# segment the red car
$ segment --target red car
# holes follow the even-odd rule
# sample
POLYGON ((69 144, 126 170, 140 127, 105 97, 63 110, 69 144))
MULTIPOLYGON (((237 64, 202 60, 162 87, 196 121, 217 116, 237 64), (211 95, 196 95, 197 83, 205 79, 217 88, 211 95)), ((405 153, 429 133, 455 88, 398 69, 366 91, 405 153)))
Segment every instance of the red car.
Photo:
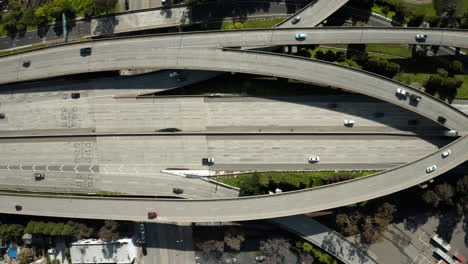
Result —
POLYGON ((335 103, 331 103, 326 106, 329 108, 336 108, 338 105, 335 103))
POLYGON ((149 219, 153 219, 157 217, 158 216, 157 212, 148 212, 148 217, 149 219))

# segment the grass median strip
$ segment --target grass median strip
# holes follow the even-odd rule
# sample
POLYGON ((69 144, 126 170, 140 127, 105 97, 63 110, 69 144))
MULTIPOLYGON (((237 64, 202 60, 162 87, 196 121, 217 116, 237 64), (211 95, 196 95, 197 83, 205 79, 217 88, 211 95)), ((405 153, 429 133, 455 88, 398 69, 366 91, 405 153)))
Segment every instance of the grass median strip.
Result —
POLYGON ((317 172, 256 172, 230 176, 219 176, 212 179, 231 186, 240 188, 242 193, 249 195, 266 194, 270 191, 274 191, 278 188, 284 191, 289 191, 302 189, 321 186, 370 175, 380 171, 319 171, 317 172))

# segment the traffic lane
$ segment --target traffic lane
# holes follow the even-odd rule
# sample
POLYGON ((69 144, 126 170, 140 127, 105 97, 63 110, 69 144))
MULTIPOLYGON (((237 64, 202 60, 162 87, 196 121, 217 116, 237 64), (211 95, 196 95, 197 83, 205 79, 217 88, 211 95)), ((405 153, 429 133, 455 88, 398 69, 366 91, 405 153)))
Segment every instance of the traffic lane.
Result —
POLYGON ((442 116, 447 120, 445 126, 463 132, 468 130, 468 123, 465 115, 461 113, 420 91, 412 89, 408 86, 357 70, 328 63, 288 56, 246 51, 230 51, 199 49, 170 49, 149 53, 145 50, 139 50, 131 51, 132 57, 119 47, 114 51, 110 46, 103 50, 100 46, 98 54, 88 64, 84 61, 68 64, 62 68, 60 64, 44 65, 48 70, 41 69, 42 73, 31 72, 29 76, 45 74, 55 69, 56 74, 61 75, 73 72, 83 67, 100 71, 131 67, 136 68, 163 67, 167 68, 211 70, 217 71, 240 72, 274 76, 330 85, 365 94, 403 107, 436 121, 442 116), (423 98, 417 105, 411 104, 408 98, 396 96, 396 92, 398 88, 406 89, 423 98), (229 64, 223 63, 230 60, 229 64))
MULTIPOLYGON (((23 69, 20 73, 21 80, 47 77, 79 72, 96 71, 94 67, 86 65, 90 57, 94 59, 111 59, 116 54, 124 55, 135 52, 143 51, 147 53, 151 51, 156 51, 161 48, 206 47, 250 46, 273 45, 289 45, 299 43, 293 36, 298 33, 306 33, 310 36, 299 44, 360 43, 397 43, 422 44, 415 39, 415 34, 424 34, 429 35, 423 44, 468 47, 468 35, 462 31, 454 31, 411 29, 402 29, 353 28, 345 29, 331 28, 323 29, 297 28, 299 29, 275 30, 256 30, 221 32, 180 34, 152 37, 100 41, 91 43, 84 43, 64 46, 5 57, 8 58, 21 56, 31 61, 31 66, 27 69, 23 69), (92 56, 80 56, 80 48, 90 46, 101 50, 93 50, 92 56), (59 65, 63 67, 59 73, 45 69, 54 65, 59 65), (105 53, 106 49, 113 54, 105 53)), ((2 81, 11 82, 12 78, 2 74, 2 81)), ((3 65, 5 58, 0 59, 3 65)))
POLYGON ((291 192, 280 194, 231 199, 209 200, 162 200, 154 201, 126 199, 90 199, 69 197, 65 198, 56 197, 18 196, 12 197, 4 193, 0 195, 9 199, 0 199, 0 209, 3 213, 41 215, 66 217, 144 221, 154 221, 147 219, 147 211, 157 211, 159 215, 156 221, 197 222, 218 221, 231 221, 260 219, 299 214, 330 209, 371 199, 382 196, 419 184, 437 176, 467 160, 468 137, 463 137, 450 145, 413 163, 391 170, 371 176, 313 189, 291 192), (442 158, 441 153, 449 148, 453 152, 448 158, 442 158), (439 168, 431 173, 426 173, 426 168, 435 164, 439 168), (23 205, 23 210, 18 212, 13 208, 17 204, 23 205), (92 200, 93 208, 88 205, 92 200))
POLYGON ((221 198, 238 197, 240 192, 220 186, 198 179, 187 178, 177 175, 171 175, 154 172, 153 174, 149 175, 107 174, 103 173, 100 174, 100 181, 95 183, 96 188, 100 190, 107 191, 124 193, 134 195, 163 196, 175 196, 173 189, 176 188, 181 188, 184 193, 176 195, 185 198, 221 198))
POLYGON ((468 123, 465 115, 454 108, 435 99, 427 94, 400 83, 384 79, 378 76, 346 67, 341 67, 334 64, 287 56, 253 52, 239 51, 202 50, 180 51, 170 56, 169 51, 162 59, 163 63, 170 63, 172 67, 217 70, 251 73, 295 79, 315 83, 325 84, 365 94, 372 97, 395 104, 433 120, 437 121, 441 115, 446 119, 444 126, 463 132, 468 130, 468 123), (401 97, 396 94, 398 88, 406 90, 423 98, 418 104, 413 104, 408 97, 401 97), (170 57, 176 57, 175 61, 170 62, 170 57), (229 61, 229 64, 219 63, 222 61, 229 61))
POLYGON ((4 170, 0 170, 1 188, 6 189, 19 189, 29 191, 39 191, 62 192, 64 193, 69 192, 92 193, 100 190, 96 187, 96 183, 100 182, 101 178, 99 174, 70 172, 64 172, 40 170, 32 171, 10 170, 4 170), (34 173, 44 173, 44 180, 35 180, 34 173))
POLYGON ((323 21, 348 2, 350 0, 331 0, 333 1, 325 0, 317 0, 319 1, 312 2, 310 6, 306 8, 301 12, 297 13, 294 17, 292 17, 278 27, 289 27, 296 26, 294 27, 307 26, 314 27, 323 21), (292 19, 297 16, 300 16, 301 20, 295 25, 291 23, 292 19))

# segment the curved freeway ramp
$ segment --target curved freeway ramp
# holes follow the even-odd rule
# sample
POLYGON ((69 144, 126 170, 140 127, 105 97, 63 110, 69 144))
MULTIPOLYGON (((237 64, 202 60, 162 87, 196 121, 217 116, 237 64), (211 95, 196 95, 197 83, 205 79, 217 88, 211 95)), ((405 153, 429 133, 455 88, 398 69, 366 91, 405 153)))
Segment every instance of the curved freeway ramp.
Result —
MULTIPOLYGON (((273 195, 232 199, 183 201, 177 200, 100 199, 82 198, 64 198, 56 197, 38 198, 34 196, 4 195, 5 199, 0 199, 0 211, 7 213, 14 213, 85 218, 114 219, 142 221, 146 219, 146 212, 155 210, 160 213, 159 221, 191 222, 248 220, 284 216, 328 209, 346 205, 386 195, 415 185, 433 178, 467 160, 468 156, 468 137, 462 137, 433 154, 409 164, 371 176, 337 184, 312 189, 273 195), (452 150, 452 155, 445 159, 441 157, 441 152, 448 149, 452 150), (435 164, 439 169, 427 175, 425 169, 435 164), (14 204, 23 204, 24 211, 19 212, 14 211, 14 204)), ((34 71, 49 73, 56 71, 61 74, 89 69, 94 71, 124 68, 144 68, 157 66, 169 68, 215 70, 253 73, 291 78, 306 81, 323 83, 363 93, 407 108, 435 120, 442 114, 447 118, 446 126, 463 132, 467 131, 468 122, 465 114, 438 100, 394 81, 361 71, 331 64, 302 58, 249 51, 226 51, 219 49, 202 49, 156 48, 147 50, 129 50, 124 46, 120 48, 109 42, 105 45, 95 45, 93 51, 98 55, 78 60, 69 48, 76 45, 65 46, 55 49, 46 49, 36 53, 44 57, 44 65, 35 66, 34 71), (417 106, 409 105, 407 100, 395 96, 395 90, 400 87, 408 89, 422 97, 422 101, 417 106), (63 60, 52 63, 47 58, 57 59, 57 50, 65 56, 63 60), (115 47, 121 51, 116 52, 115 47)), ((7 57, 6 59, 17 59, 37 52, 7 57)))
POLYGON ((467 159, 468 137, 463 137, 432 154, 407 165, 369 176, 348 181, 316 188, 271 195, 267 195, 226 199, 198 200, 153 200, 122 198, 101 198, 24 195, 0 194, 0 209, 1 213, 80 218, 147 221, 147 211, 157 211, 159 215, 156 221, 169 222, 199 222, 222 221, 235 221, 261 219, 292 215, 329 209, 347 205, 379 197, 405 189, 433 178, 449 170, 467 159), (429 174, 425 171, 427 167, 436 164, 437 170, 429 174), (448 149, 453 153, 447 158, 441 158, 441 153, 448 149), (23 211, 15 211, 15 205, 23 205, 23 211))
POLYGON ((312 2, 303 8, 295 14, 289 18, 276 25, 276 27, 281 28, 289 27, 297 25, 298 26, 307 26, 314 27, 330 16, 350 0, 313 0, 312 2), (297 16, 301 16, 301 20, 295 24, 292 24, 292 20, 297 16))
MULTIPOLYGON (((468 48, 468 31, 410 28, 297 28, 293 29, 265 29, 230 31, 195 32, 180 34, 168 34, 156 36, 145 36, 109 39, 67 44, 0 57, 2 68, 0 75, 0 83, 6 83, 58 76, 69 74, 98 71, 104 69, 128 69, 138 65, 140 59, 152 58, 167 49, 190 50, 202 48, 238 47, 288 45, 324 44, 339 43, 393 43, 422 44, 415 39, 415 34, 427 34, 427 38, 423 44, 468 48), (127 62, 125 67, 111 67, 105 65, 117 61, 127 62), (304 41, 297 41, 294 35, 298 33, 305 33, 309 35, 304 41), (81 48, 92 48, 90 55, 81 53, 81 48), (29 61, 29 65, 23 63, 29 61)), ((155 65, 147 64, 150 66, 165 65, 158 61, 154 61, 155 65)))
POLYGON ((156 49, 149 53, 144 49, 127 50, 123 47, 117 47, 118 52, 106 45, 94 47, 95 55, 85 61, 79 59, 70 54, 69 46, 57 49, 48 49, 38 52, 43 59, 36 58, 37 65, 34 69, 34 74, 49 74, 53 72, 59 75, 63 75, 68 73, 85 72, 89 69, 96 71, 103 71, 127 68, 148 68, 155 67, 175 69, 191 69, 249 73, 289 78, 316 83, 320 83, 368 95, 397 105, 415 112, 437 122, 441 116, 447 120, 443 125, 451 129, 457 130, 461 134, 468 132, 467 116, 462 112, 451 106, 425 93, 398 82, 374 74, 335 64, 298 57, 268 53, 249 51, 213 49, 156 49), (416 105, 410 103, 408 98, 403 98, 396 95, 397 88, 406 89, 412 93, 421 96, 422 100, 416 105), (65 61, 56 61, 57 53, 61 54, 65 61), (76 60, 68 60, 67 56, 73 56, 76 60), (50 61, 46 59, 52 57, 50 61))

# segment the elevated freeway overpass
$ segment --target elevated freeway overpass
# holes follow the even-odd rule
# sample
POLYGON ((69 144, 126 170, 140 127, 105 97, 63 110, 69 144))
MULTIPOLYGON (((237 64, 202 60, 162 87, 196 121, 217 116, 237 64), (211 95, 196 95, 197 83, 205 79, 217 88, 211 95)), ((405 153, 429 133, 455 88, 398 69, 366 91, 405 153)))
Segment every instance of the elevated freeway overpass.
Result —
MULTIPOLYGON (((151 53, 141 49, 127 50, 117 45, 114 50, 111 46, 97 46, 93 48, 95 55, 80 60, 79 52, 75 49, 69 50, 70 46, 65 50, 57 47, 57 52, 65 58, 64 65, 54 59, 59 55, 54 55, 54 49, 49 49, 37 51, 38 55, 34 55, 37 66, 32 65, 28 69, 38 74, 54 74, 61 75, 74 72, 85 72, 92 68, 95 72, 125 68, 145 68, 158 67, 163 68, 207 70, 250 73, 288 78, 316 83, 320 83, 368 95, 397 105, 415 112, 437 122, 442 117, 446 119, 443 125, 451 129, 457 130, 461 134, 468 132, 468 124, 464 113, 445 103, 425 93, 398 82, 367 72, 335 64, 298 57, 268 53, 236 50, 208 49, 185 49, 158 49, 151 53), (422 101, 415 105, 410 102, 409 98, 403 98, 396 95, 396 91, 399 87, 421 97, 422 101), (74 63, 72 57, 81 62, 74 63), (48 58, 52 58, 49 62, 48 58)), ((0 62, 14 58, 21 61, 18 56, 25 56, 29 53, 0 59, 0 62)), ((3 72, 2 77, 8 78, 3 72)))
MULTIPOLYGON (((124 47, 104 42, 93 45, 93 56, 79 58, 79 48, 85 44, 71 45, 6 57, 0 60, 2 64, 8 61, 20 64, 23 59, 30 58, 32 62, 29 78, 37 78, 42 75, 53 74, 61 75, 73 72, 100 71, 122 68, 144 68, 153 67, 243 72, 297 79, 303 81, 323 83, 363 93, 399 105, 436 121, 440 115, 448 119, 444 126, 466 133, 468 125, 466 115, 439 100, 397 82, 358 70, 302 58, 257 52, 216 49, 217 45, 206 47, 181 45, 185 48, 156 48, 150 53, 151 48, 128 50, 124 47), (403 88, 422 97, 421 103, 411 106, 406 99, 396 97, 395 92, 397 88, 403 88), (53 61, 60 54, 65 55, 63 60, 53 61)), ((428 180, 467 160, 468 138, 463 137, 434 153, 412 163, 371 176, 324 187, 276 195, 233 199, 179 201, 181 200, 135 200, 68 198, 40 198, 45 199, 41 206, 36 206, 39 197, 4 195, 10 199, 0 199, 0 207, 3 212, 57 216, 110 219, 144 220, 146 211, 157 210, 161 216, 158 220, 184 222, 245 220, 276 217, 332 208, 374 198, 407 188, 428 180), (441 152, 450 148, 453 154, 444 160, 441 156, 441 152), (434 164, 439 168, 431 174, 427 174, 425 169, 434 164), (22 203, 24 210, 20 212, 14 211, 14 203, 22 203), (88 208, 90 199, 93 203, 93 208, 88 208)), ((125 39, 123 44, 131 45, 132 41, 125 39)))
POLYGON ((409 164, 377 174, 344 182, 311 189, 289 192, 280 194, 224 199, 197 200, 147 199, 68 197, 25 195, 0 194, 0 209, 1 213, 81 218, 147 221, 147 211, 157 211, 159 215, 155 221, 186 222, 235 221, 271 218, 329 209, 379 197, 413 186, 433 178, 461 163, 467 159, 468 137, 463 137, 434 153, 409 164), (432 173, 427 174, 424 169, 434 164, 439 168, 432 173), (452 150, 452 155, 445 159, 441 157, 441 153, 448 149, 452 150), (24 206, 22 211, 15 211, 16 204, 24 206))
MULTIPOLYGON (((0 74, 0 83, 5 83, 57 76, 75 73, 92 72, 104 69, 115 70, 119 67, 104 64, 114 61, 121 61, 119 66, 125 63, 125 69, 131 68, 132 64, 139 65, 133 61, 139 56, 144 56, 150 59, 167 49, 181 50, 186 49, 233 47, 318 44, 349 43, 395 43, 418 44, 449 46, 468 48, 468 32, 463 30, 453 30, 410 28, 361 28, 305 28, 283 29, 267 29, 224 31, 196 32, 189 33, 119 38, 67 44, 0 57, 0 62, 3 70, 0 74), (92 52, 90 56, 80 56, 80 48, 92 47, 92 52), (294 35, 298 33, 305 33, 309 35, 304 41, 297 41, 294 35), (427 39, 423 42, 419 42, 415 39, 416 34, 427 34, 427 39), (24 61, 30 61, 30 66, 22 67, 24 61)), ((161 61, 154 64, 161 65, 161 61)))

